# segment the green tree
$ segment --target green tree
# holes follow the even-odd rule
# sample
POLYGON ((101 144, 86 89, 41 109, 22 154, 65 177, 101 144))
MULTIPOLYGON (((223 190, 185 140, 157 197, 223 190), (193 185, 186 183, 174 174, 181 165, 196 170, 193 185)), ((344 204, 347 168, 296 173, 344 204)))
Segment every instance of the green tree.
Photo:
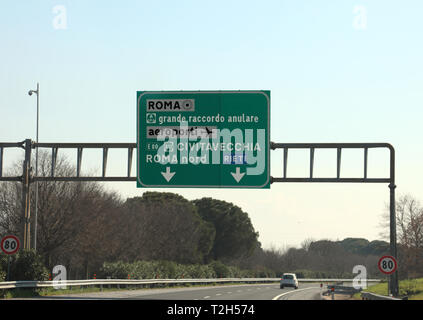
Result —
POLYGON ((213 224, 216 231, 215 241, 210 256, 211 260, 232 260, 237 258, 250 256, 258 244, 258 233, 254 229, 248 214, 233 204, 223 201, 210 198, 202 198, 202 199, 192 201, 198 209, 200 216, 205 220, 213 224))
POLYGON ((340 241, 339 242, 339 243, 346 251, 357 254, 367 254, 369 243, 370 242, 366 239, 360 238, 345 238, 344 240, 340 241))
POLYGON ((368 254, 380 256, 389 254, 390 248, 390 247, 389 243, 384 241, 379 240, 375 240, 370 242, 368 247, 367 252, 368 254))
POLYGON ((126 229, 127 236, 126 238, 129 250, 129 260, 167 260, 182 263, 203 263, 211 250, 214 238, 215 232, 212 224, 205 222, 198 213, 196 208, 191 202, 179 195, 172 193, 145 192, 142 197, 138 197, 127 199, 125 206, 127 224, 126 229))

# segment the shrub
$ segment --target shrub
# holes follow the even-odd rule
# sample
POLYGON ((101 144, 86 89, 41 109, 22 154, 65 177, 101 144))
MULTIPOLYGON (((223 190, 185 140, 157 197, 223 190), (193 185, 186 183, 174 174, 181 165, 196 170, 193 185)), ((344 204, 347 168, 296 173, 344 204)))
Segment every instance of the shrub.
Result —
POLYGON ((165 278, 172 279, 177 278, 177 265, 175 262, 169 261, 159 261, 157 264, 157 270, 158 274, 161 278, 165 278))
POLYGON ((274 271, 268 268, 262 266, 255 270, 255 277, 262 278, 272 278, 276 277, 276 275, 274 271))
MULTIPOLYGON (((10 257, 10 281, 15 281, 32 280, 39 281, 48 280, 49 273, 47 269, 43 263, 42 257, 36 253, 34 249, 24 250, 10 257)), ((7 270, 7 257, 3 254, 0 260, 0 269, 7 270)), ((0 278, 1 280, 1 273, 0 278)))
POLYGON ((126 279, 129 273, 131 279, 153 279, 157 278, 166 279, 179 279, 183 278, 187 279, 218 278, 235 278, 262 277, 274 277, 274 273, 269 269, 264 268, 260 271, 248 270, 243 270, 234 266, 228 266, 219 261, 214 261, 208 265, 194 264, 181 264, 171 261, 138 261, 131 263, 120 262, 105 262, 100 271, 101 276, 104 278, 110 277, 116 279, 126 279))
POLYGON ((99 273, 103 279, 109 277, 113 279, 126 279, 129 273, 130 269, 130 265, 121 261, 117 261, 119 262, 108 263, 110 262, 105 262, 101 268, 99 273))
POLYGON ((214 261, 210 264, 213 269, 215 273, 218 278, 225 278, 230 277, 230 271, 229 267, 223 264, 222 262, 218 261, 214 261))
POLYGON ((153 279, 158 277, 161 278, 166 278, 166 276, 163 272, 163 267, 160 271, 158 267, 158 262, 150 261, 138 261, 136 262, 131 264, 131 271, 134 276, 134 278, 141 279, 153 279))
POLYGON ((2 282, 6 280, 6 271, 2 270, 1 265, 0 268, 0 282, 2 282))

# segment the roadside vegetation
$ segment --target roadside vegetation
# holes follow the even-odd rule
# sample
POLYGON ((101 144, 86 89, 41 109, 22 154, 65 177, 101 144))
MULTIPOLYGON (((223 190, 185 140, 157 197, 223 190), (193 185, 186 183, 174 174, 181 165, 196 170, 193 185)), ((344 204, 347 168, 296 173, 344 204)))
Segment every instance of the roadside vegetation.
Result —
MULTIPOLYGON (((408 297, 409 300, 423 300, 423 278, 416 279, 405 279, 399 281, 399 297, 408 297)), ((379 283, 370 286, 366 289, 362 291, 367 292, 374 293, 380 295, 388 295, 388 283, 389 282, 386 281, 379 283)), ((358 293, 354 295, 354 299, 361 299, 361 295, 362 294, 358 293)))

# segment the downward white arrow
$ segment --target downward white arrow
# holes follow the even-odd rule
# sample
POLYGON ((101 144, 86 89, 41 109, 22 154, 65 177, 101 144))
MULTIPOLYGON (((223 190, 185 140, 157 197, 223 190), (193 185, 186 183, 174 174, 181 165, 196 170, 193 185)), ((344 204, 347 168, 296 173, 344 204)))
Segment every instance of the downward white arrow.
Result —
POLYGON ((166 167, 166 172, 161 172, 161 173, 165 179, 166 179, 168 183, 169 182, 175 174, 177 172, 170 172, 170 167, 166 167))
POLYGON ((237 166, 236 171, 235 173, 231 172, 232 175, 237 182, 238 183, 239 183, 241 179, 242 179, 245 174, 246 173, 240 173, 240 168, 238 167, 237 166))

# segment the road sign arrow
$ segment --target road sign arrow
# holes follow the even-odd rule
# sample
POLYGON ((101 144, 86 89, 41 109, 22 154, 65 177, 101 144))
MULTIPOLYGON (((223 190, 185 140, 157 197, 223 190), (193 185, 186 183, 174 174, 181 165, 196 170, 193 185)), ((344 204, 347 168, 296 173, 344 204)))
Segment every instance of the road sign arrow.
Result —
POLYGON ((168 183, 171 179, 172 179, 176 172, 170 172, 170 167, 166 167, 166 172, 161 172, 161 173, 168 183))
POLYGON ((235 173, 231 172, 232 175, 237 182, 238 183, 239 183, 241 179, 242 179, 245 174, 245 172, 243 173, 240 172, 240 168, 238 166, 235 173))

